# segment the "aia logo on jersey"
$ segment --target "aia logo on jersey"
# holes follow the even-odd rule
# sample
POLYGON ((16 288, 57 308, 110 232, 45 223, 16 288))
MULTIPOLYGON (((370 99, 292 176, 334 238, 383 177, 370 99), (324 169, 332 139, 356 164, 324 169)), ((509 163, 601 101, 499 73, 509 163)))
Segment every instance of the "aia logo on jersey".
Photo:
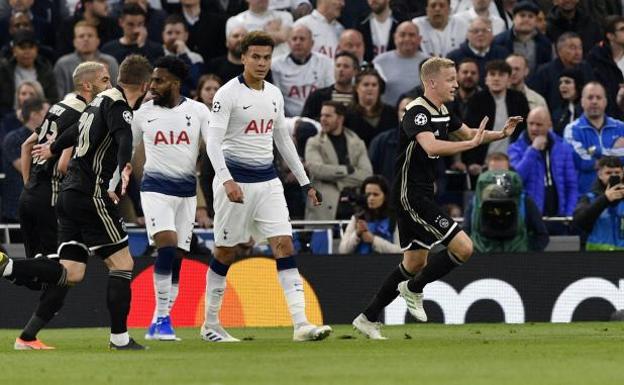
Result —
POLYGON ((324 55, 328 56, 328 57, 333 59, 334 55, 334 47, 328 47, 323 45, 323 46, 320 47, 317 52, 324 55))
POLYGON ((264 134, 272 132, 273 124, 273 119, 268 120, 266 123, 264 119, 260 119, 259 122, 255 120, 250 121, 246 128, 244 132, 246 134, 264 134))
POLYGON ((295 85, 290 88, 288 93, 288 97, 302 99, 307 99, 307 98, 311 93, 317 89, 314 85, 307 85, 297 86, 295 85))
POLYGON ((178 133, 173 131, 164 132, 159 130, 156 133, 154 140, 154 145, 162 144, 167 145, 172 145, 185 144, 190 145, 190 140, 187 133, 184 129, 178 133))

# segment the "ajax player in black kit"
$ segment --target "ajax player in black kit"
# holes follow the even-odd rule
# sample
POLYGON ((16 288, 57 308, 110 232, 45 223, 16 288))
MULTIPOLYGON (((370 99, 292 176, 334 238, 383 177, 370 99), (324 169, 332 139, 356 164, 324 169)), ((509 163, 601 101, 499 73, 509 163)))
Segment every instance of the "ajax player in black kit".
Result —
MULTIPOLYGON (((57 204, 60 264, 44 258, 22 261, 14 261, 0 253, 0 273, 4 276, 12 274, 19 279, 35 279, 52 285, 69 286, 79 283, 84 277, 88 257, 92 254, 104 260, 109 270, 107 290, 107 303, 111 321, 110 349, 118 350, 138 350, 145 349, 128 336, 127 319, 130 308, 133 261, 128 248, 128 241, 123 222, 114 200, 108 194, 109 181, 117 168, 121 170, 122 194, 127 186, 132 169, 130 163, 132 152, 132 135, 130 125, 133 115, 131 106, 139 104, 147 89, 152 71, 151 65, 143 56, 130 55, 121 63, 116 87, 98 94, 79 118, 75 155, 69 164, 69 171, 63 182, 57 204)), ((73 146, 76 135, 72 128, 56 139, 55 148, 59 150, 73 146)))
POLYGON ((386 339, 381 335, 380 326, 377 320, 381 311, 400 294, 405 299, 408 310, 418 321, 427 322, 427 317, 423 307, 423 289, 426 284, 437 280, 468 260, 473 252, 472 242, 468 235, 448 216, 434 202, 434 173, 436 160, 441 156, 450 156, 473 148, 485 143, 506 138, 512 134, 517 124, 522 121, 522 117, 510 117, 501 131, 485 131, 487 116, 483 119, 478 129, 471 129, 449 113, 444 103, 452 101, 458 87, 454 62, 448 59, 435 57, 428 60, 422 65, 421 78, 425 95, 416 99, 408 105, 401 124, 399 149, 395 172, 396 176, 393 192, 393 202, 397 212, 397 222, 401 247, 404 251, 403 261, 386 279, 369 305, 352 323, 355 328, 370 339, 386 339), (438 243, 447 247, 440 252, 429 256, 429 250, 438 243))

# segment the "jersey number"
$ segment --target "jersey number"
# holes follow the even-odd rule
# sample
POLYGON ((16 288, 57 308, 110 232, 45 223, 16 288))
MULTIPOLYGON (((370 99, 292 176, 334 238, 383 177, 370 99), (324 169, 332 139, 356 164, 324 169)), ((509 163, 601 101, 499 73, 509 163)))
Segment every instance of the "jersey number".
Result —
MULTIPOLYGON (((38 137, 38 143, 44 143, 44 139, 50 142, 56 140, 58 128, 56 122, 52 121, 51 123, 47 118, 42 125, 38 137)), ((38 157, 34 157, 33 160, 34 164, 41 165, 46 163, 46 159, 43 159, 38 157)))
POLYGON ((89 140, 89 136, 90 128, 93 122, 94 117, 94 113, 83 113, 79 120, 79 131, 78 148, 77 146, 75 157, 82 157, 88 152, 90 144, 89 140))

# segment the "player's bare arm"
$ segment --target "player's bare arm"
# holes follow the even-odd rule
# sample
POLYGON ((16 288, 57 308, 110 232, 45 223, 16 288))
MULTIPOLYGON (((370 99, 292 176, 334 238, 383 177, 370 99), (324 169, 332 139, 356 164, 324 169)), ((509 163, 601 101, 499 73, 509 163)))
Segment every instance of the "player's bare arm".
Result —
POLYGON ((32 158, 31 152, 33 147, 37 142, 38 136, 36 133, 32 133, 21 146, 21 154, 20 158, 21 168, 21 172, 24 184, 25 185, 28 183, 32 158))
POLYGON ((485 132, 485 120, 476 131, 476 134, 467 140, 457 141, 452 141, 438 140, 431 131, 421 132, 416 135, 416 140, 430 157, 439 156, 450 156, 476 147, 483 143, 485 132))
MULTIPOLYGON (((520 116, 509 117, 501 131, 485 131, 483 143, 488 143, 510 137, 514 132, 518 124, 522 122, 523 118, 520 116)), ((455 140, 471 140, 480 128, 471 128, 464 124, 460 128, 449 135, 455 140)), ((489 117, 485 116, 481 122, 480 127, 486 125, 489 117)))

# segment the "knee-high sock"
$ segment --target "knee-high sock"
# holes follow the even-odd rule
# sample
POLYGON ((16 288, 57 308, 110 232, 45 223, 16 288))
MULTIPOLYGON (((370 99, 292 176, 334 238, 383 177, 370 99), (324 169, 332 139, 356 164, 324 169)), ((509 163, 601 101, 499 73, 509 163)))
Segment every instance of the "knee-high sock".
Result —
POLYGON ((427 264, 419 274, 418 274, 408 282, 408 289, 415 293, 422 293, 425 285, 431 282, 433 282, 445 276, 455 268, 463 264, 463 262, 449 251, 445 249, 429 257, 427 264))
POLYGON ((226 276, 230 266, 222 264, 214 258, 210 261, 210 266, 207 272, 206 279, 205 310, 205 324, 215 324, 219 323, 219 315, 221 308, 226 286, 226 276))
POLYGON ((401 262, 387 277, 376 294, 363 313, 369 321, 374 322, 378 320, 380 314, 386 306, 390 304, 398 295, 397 287, 400 282, 410 279, 415 275, 410 273, 404 268, 401 262))
POLYGON ((42 294, 37 308, 20 335, 21 340, 32 341, 36 339, 38 333, 55 315, 62 307, 67 293, 69 289, 68 287, 48 286, 42 294))
POLYGON ((171 288, 170 292, 169 299, 168 313, 170 314, 173 307, 178 296, 179 290, 179 286, 180 274, 182 263, 182 258, 175 258, 173 262, 172 271, 171 288))
POLYGON ((305 312, 305 302, 303 281, 296 266, 295 258, 292 256, 276 259, 276 264, 278 272, 278 278, 283 290, 291 317, 295 326, 302 324, 308 323, 308 322, 305 312))
POLYGON ((164 317, 168 315, 169 311, 170 294, 172 283, 172 268, 176 253, 176 248, 169 246, 159 248, 154 267, 154 283, 156 306, 155 305, 154 320, 158 317, 164 317))
POLYGON ((128 343, 129 337, 127 333, 127 318, 129 313, 131 300, 131 282, 132 272, 124 270, 110 270, 109 275, 107 293, 107 303, 111 321, 111 341, 117 345, 124 345, 128 343))
POLYGON ((33 259, 13 261, 12 270, 10 276, 22 281, 38 281, 43 282, 49 285, 66 286, 67 284, 67 272, 64 266, 55 261, 43 257, 33 259))

